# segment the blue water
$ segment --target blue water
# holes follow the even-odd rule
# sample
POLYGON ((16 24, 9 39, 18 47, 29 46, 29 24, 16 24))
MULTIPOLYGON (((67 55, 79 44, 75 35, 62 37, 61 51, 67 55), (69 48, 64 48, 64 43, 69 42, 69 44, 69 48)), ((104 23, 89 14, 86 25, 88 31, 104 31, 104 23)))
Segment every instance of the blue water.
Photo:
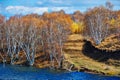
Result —
POLYGON ((99 75, 91 74, 80 72, 60 72, 47 69, 39 69, 32 67, 18 66, 12 65, 14 66, 10 65, 6 65, 0 64, 0 80, 120 80, 120 77, 110 76, 103 76, 99 75))

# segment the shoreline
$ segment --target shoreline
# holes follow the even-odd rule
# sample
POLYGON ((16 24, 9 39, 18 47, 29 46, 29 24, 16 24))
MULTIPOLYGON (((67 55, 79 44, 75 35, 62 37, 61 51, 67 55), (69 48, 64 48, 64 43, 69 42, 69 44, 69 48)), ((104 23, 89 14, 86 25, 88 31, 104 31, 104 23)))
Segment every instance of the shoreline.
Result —
MULTIPOLYGON (((50 69, 50 67, 44 67, 42 68, 34 66, 20 65, 13 65, 11 66, 16 66, 21 67, 19 66, 29 67, 33 67, 39 69, 49 69, 56 72, 64 72, 62 71, 67 72, 81 72, 90 74, 94 74, 104 76, 111 76, 120 77, 120 74, 116 74, 112 75, 106 74, 102 72, 97 72, 95 69, 94 71, 86 68, 78 70, 74 70, 74 69, 70 71, 69 71, 65 69, 60 69, 54 68, 56 69, 50 69)), ((6 64, 4 65, 12 65, 10 64, 4 63, 6 64)), ((0 63, 0 64, 4 64, 2 63, 0 63)))
MULTIPOLYGON (((119 56, 120 54, 118 53, 112 53, 111 51, 110 55, 111 54, 109 57, 109 53, 101 54, 103 53, 92 45, 92 46, 91 48, 91 44, 85 44, 85 40, 84 37, 77 34, 73 34, 75 35, 70 35, 67 42, 64 45, 64 49, 63 47, 64 51, 63 49, 65 60, 64 58, 62 69, 60 70, 73 71, 77 71, 91 73, 104 75, 113 76, 118 76, 116 75, 120 76, 120 60, 119 56), (83 49, 85 48, 86 54, 83 49), (86 45, 87 47, 84 46, 86 45)), ((37 68, 48 68, 50 65, 50 60, 47 60, 45 57, 43 52, 42 51, 38 53, 35 56, 35 61, 33 66, 37 68)), ((19 58, 21 58, 21 60, 16 60, 15 64, 13 65, 20 65, 29 66, 25 63, 27 63, 27 61, 24 54, 22 52, 19 54, 19 58)), ((6 64, 10 64, 10 59, 8 55, 6 59, 6 64)), ((2 58, 0 58, 0 63, 2 63, 2 58)), ((57 65, 56 63, 55 65, 57 65)))

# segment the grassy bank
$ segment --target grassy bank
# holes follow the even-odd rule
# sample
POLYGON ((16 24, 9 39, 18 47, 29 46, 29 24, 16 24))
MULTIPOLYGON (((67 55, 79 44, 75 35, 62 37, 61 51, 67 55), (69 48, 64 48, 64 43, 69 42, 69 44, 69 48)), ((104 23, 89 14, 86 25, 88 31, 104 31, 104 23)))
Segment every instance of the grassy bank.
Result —
MULTIPOLYGON (((104 44, 103 44, 104 42, 102 42, 102 45, 103 47, 100 47, 101 45, 98 45, 97 48, 95 48, 95 50, 89 47, 89 45, 87 45, 87 48, 86 48, 88 51, 91 50, 91 52, 88 52, 88 53, 84 53, 83 49, 84 50, 84 46, 86 42, 84 41, 87 40, 85 38, 81 36, 82 35, 74 34, 74 35, 70 35, 66 43, 64 44, 64 56, 65 56, 65 59, 63 64, 63 69, 65 69, 71 71, 71 70, 83 71, 83 72, 95 73, 95 74, 103 74, 103 75, 119 75, 120 76, 120 64, 119 63, 120 63, 120 58, 119 58, 119 55, 118 56, 115 55, 120 54, 119 52, 118 53, 113 53, 111 52, 111 53, 107 52, 107 53, 105 53, 104 54, 102 53, 101 48, 106 48, 104 47, 104 44), (109 54, 116 54, 112 56, 109 56, 109 54), (100 47, 100 50, 99 50, 99 47, 100 47), (106 59, 106 58, 108 58, 106 59), (98 49, 97 48, 98 48, 98 49), (97 50, 96 49, 97 49, 97 50), (105 56, 104 56, 105 55, 105 56)), ((42 50, 40 51, 35 55, 35 62, 33 66, 37 67, 37 68, 46 68, 46 67, 50 67, 51 64, 50 64, 50 60, 49 59, 46 59, 46 57, 45 56, 44 53, 42 52, 42 50)), ((26 65, 27 61, 24 54, 22 52, 19 54, 19 59, 18 60, 16 60, 15 65, 26 65)), ((8 57, 6 63, 10 64, 10 58, 8 57)), ((112 44, 110 42, 108 42, 108 40, 110 41, 110 39, 107 39, 107 41, 108 43, 105 44, 105 46, 109 44, 112 44)), ((2 62, 2 58, 0 58, 0 62, 2 62)), ((58 65, 55 63, 55 65, 58 65)), ((116 49, 115 47, 114 50, 116 49)), ((96 47, 95 45, 94 47, 96 47)), ((114 44, 115 45, 115 44, 114 44)), ((109 47, 110 48, 110 47, 109 47)), ((118 49, 118 48, 117 48, 118 49)))
MULTIPOLYGON (((83 43, 84 38, 82 36, 78 35, 72 35, 67 39, 69 39, 67 43, 65 43, 65 49, 64 47, 65 51, 65 57, 66 61, 74 65, 73 71, 75 69, 79 70, 77 71, 82 71, 95 73, 107 75, 120 75, 120 66, 106 64, 107 61, 101 62, 99 62, 96 58, 96 60, 85 55, 84 55, 82 50, 83 50, 84 41, 83 43)), ((94 57, 95 52, 93 55, 94 57)), ((115 60, 118 61, 120 60, 115 60)), ((97 53, 96 54, 97 56, 97 53)))

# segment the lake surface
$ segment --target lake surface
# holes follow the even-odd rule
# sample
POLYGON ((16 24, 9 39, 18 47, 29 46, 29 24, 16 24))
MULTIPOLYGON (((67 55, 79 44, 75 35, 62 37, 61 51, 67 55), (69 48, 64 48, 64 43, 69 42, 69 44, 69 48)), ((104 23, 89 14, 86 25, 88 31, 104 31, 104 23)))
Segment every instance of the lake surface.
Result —
POLYGON ((0 64, 0 80, 120 80, 120 77, 110 76, 104 76, 93 74, 86 73, 80 72, 60 72, 47 69, 40 69, 32 67, 19 66, 11 65, 6 65, 0 64))

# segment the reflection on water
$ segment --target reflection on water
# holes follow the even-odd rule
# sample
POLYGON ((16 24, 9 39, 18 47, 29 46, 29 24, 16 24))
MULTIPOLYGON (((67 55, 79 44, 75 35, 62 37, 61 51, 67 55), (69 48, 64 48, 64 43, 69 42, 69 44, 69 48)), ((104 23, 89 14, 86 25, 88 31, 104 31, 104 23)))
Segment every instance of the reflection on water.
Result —
POLYGON ((85 73, 81 72, 58 72, 52 71, 48 69, 39 69, 32 67, 17 66, 13 65, 14 66, 10 65, 6 65, 0 64, 0 80, 120 80, 120 77, 118 77, 110 76, 112 77, 108 76, 103 76, 92 74, 85 73))

